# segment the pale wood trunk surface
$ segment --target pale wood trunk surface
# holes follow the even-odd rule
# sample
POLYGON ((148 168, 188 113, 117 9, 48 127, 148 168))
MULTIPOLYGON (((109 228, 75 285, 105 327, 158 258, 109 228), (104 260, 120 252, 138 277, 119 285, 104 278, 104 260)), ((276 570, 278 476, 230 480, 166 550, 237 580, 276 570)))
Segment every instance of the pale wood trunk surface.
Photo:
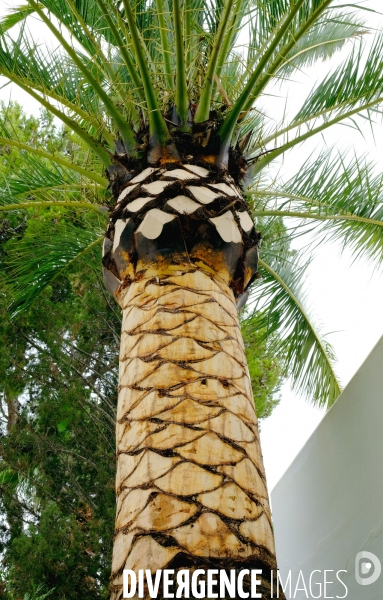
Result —
POLYGON ((177 568, 256 568, 263 564, 265 569, 275 568, 275 552, 265 476, 252 393, 233 293, 223 280, 203 270, 191 270, 191 265, 171 274, 147 278, 131 283, 121 303, 123 307, 117 434, 117 513, 112 572, 112 599, 122 599, 122 570, 177 568))

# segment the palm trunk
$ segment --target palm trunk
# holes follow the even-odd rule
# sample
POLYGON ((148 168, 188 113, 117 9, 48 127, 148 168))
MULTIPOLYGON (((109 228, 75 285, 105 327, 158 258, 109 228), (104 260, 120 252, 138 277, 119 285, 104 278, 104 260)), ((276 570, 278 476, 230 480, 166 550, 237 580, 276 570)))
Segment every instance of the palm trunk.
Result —
POLYGON ((254 275, 254 256, 257 238, 253 228, 251 233, 242 212, 230 212, 229 207, 243 209, 244 202, 237 188, 194 165, 193 188, 177 180, 164 187, 154 169, 148 169, 119 194, 124 198, 132 194, 123 211, 118 205, 105 247, 106 282, 123 308, 117 434, 117 511, 112 570, 112 599, 122 599, 122 570, 150 569, 154 574, 157 569, 262 569, 262 598, 270 598, 270 570, 276 568, 271 518, 254 404, 238 319, 234 292, 241 293, 254 275), (206 209, 196 202, 198 198, 214 205, 206 216, 206 209), (157 180, 145 185, 139 179, 154 176, 157 180), (209 188, 198 181, 202 176, 212 182, 209 188), (143 209, 152 203, 162 208, 143 209), (161 195, 154 198, 148 195, 152 191, 161 195), (136 207, 141 213, 139 218, 134 214, 136 207))

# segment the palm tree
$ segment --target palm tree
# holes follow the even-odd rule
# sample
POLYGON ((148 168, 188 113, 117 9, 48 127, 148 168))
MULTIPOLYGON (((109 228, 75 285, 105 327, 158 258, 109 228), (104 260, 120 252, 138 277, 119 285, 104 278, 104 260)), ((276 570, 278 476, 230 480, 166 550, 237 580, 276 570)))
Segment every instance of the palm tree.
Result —
POLYGON ((280 329, 288 369, 295 386, 319 404, 330 406, 341 391, 334 371, 332 350, 312 323, 302 290, 303 264, 296 253, 286 252, 285 239, 276 237, 258 259, 259 237, 253 219, 266 230, 280 217, 297 219, 321 240, 339 237, 354 250, 379 259, 382 245, 382 177, 373 175, 373 166, 356 158, 349 162, 326 151, 311 159, 286 183, 274 178, 268 166, 286 152, 337 123, 352 121, 361 112, 371 123, 383 104, 382 37, 377 37, 365 62, 362 55, 364 26, 361 12, 352 5, 332 6, 331 0, 231 0, 212 2, 200 0, 136 0, 30 0, 10 13, 1 23, 0 74, 23 89, 75 133, 81 150, 71 157, 27 145, 13 137, 11 129, 4 122, 0 142, 30 153, 39 166, 3 193, 3 210, 59 206, 97 211, 99 218, 75 236, 72 230, 43 247, 37 239, 33 253, 21 254, 12 274, 17 280, 13 312, 24 309, 50 281, 87 251, 103 241, 104 284, 123 309, 117 425, 117 511, 111 583, 113 600, 122 598, 122 569, 226 569, 261 568, 263 598, 270 598, 270 572, 276 565, 270 510, 256 418, 237 314, 252 289, 253 309, 262 306, 261 316, 251 315, 253 326, 267 327, 269 334, 280 329), (275 123, 263 110, 270 86, 341 48, 352 39, 346 61, 316 85, 296 115, 275 123), (53 50, 38 43, 27 27, 31 16, 41 21, 59 46, 53 50), (107 209, 109 216, 105 236, 100 233, 107 209))

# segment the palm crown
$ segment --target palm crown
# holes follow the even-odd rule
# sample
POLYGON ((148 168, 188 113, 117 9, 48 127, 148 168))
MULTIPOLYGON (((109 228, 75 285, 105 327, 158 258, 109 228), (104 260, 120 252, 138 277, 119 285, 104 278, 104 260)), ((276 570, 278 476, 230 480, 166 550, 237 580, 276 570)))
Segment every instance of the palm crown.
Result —
POLYGON ((330 406, 341 391, 334 371, 332 347, 319 335, 306 307, 301 281, 305 266, 297 253, 291 253, 282 237, 268 234, 281 217, 294 217, 317 234, 318 239, 340 238, 358 254, 362 253, 379 262, 382 243, 382 178, 374 174, 374 166, 356 158, 347 164, 327 151, 305 163, 297 175, 284 182, 271 179, 267 166, 285 152, 331 126, 361 113, 370 120, 383 104, 382 37, 376 37, 366 61, 362 56, 364 25, 361 12, 349 5, 333 6, 331 0, 230 0, 214 3, 198 0, 141 2, 105 0, 28 0, 26 4, 10 12, 0 25, 0 73, 26 91, 77 135, 82 149, 71 162, 64 153, 52 155, 38 147, 27 146, 15 138, 6 123, 1 123, 2 142, 29 152, 31 172, 10 179, 8 188, 1 193, 2 210, 55 205, 97 211, 97 218, 85 220, 81 234, 70 228, 47 246, 38 244, 33 255, 22 245, 14 261, 12 275, 17 281, 13 311, 26 307, 47 284, 77 258, 102 241, 102 229, 106 223, 105 206, 114 204, 106 189, 119 178, 121 165, 138 170, 150 164, 165 164, 198 152, 202 161, 223 173, 227 170, 246 191, 250 207, 266 241, 259 264, 262 277, 252 288, 254 315, 261 304, 263 309, 257 318, 251 315, 253 326, 266 327, 269 334, 279 329, 290 373, 297 388, 316 402, 330 406), (341 66, 316 85, 294 117, 276 123, 265 115, 263 98, 271 82, 288 80, 293 73, 321 59, 329 58, 351 38, 350 54, 341 66), (38 17, 58 42, 58 48, 51 52, 32 37, 29 27, 29 17, 38 17), (246 43, 239 46, 240 36, 246 37, 246 43))

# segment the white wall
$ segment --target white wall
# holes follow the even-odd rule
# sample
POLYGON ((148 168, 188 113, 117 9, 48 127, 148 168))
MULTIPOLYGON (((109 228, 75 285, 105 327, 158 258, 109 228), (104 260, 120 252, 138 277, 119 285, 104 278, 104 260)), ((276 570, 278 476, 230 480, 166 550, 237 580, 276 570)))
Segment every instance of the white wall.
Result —
MULTIPOLYGON (((314 570, 347 570, 347 574, 340 575, 348 588, 347 599, 352 600, 382 600, 383 573, 378 580, 370 585, 359 585, 355 578, 355 557, 361 551, 373 552, 383 563, 383 339, 382 337, 334 406, 325 416, 308 441, 272 492, 271 497, 279 568, 284 580, 291 569, 293 585, 291 598, 300 569, 303 573, 307 587, 310 573, 314 570)), ((327 587, 327 597, 345 596, 345 588, 338 582, 327 587)), ((314 586, 312 593, 301 590, 296 593, 295 598, 311 598, 319 594, 319 587, 314 586)), ((323 574, 316 573, 312 581, 323 581, 323 574)), ((327 579, 337 581, 334 573, 327 573, 327 579)), ((354 318, 363 318, 361 313, 354 318)), ((322 590, 321 598, 326 598, 322 590)))

